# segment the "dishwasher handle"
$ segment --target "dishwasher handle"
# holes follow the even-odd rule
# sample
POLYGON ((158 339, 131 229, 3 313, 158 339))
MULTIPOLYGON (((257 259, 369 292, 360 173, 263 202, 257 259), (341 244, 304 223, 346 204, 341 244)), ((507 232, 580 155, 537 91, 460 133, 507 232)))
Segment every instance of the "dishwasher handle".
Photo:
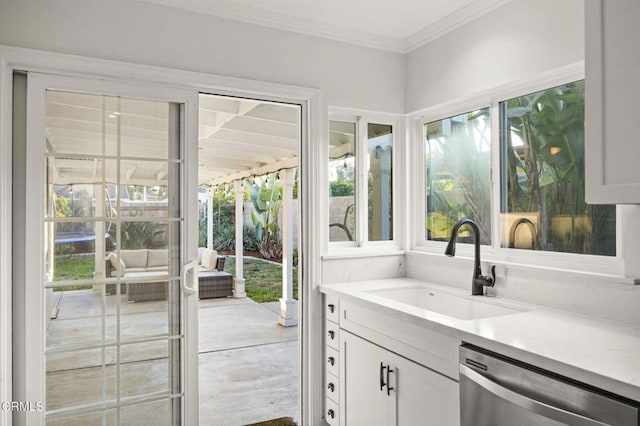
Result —
POLYGON ((598 421, 533 399, 513 391, 491 380, 470 368, 460 363, 460 374, 467 378, 491 393, 507 401, 527 410, 560 422, 577 426, 609 426, 609 424, 598 421))

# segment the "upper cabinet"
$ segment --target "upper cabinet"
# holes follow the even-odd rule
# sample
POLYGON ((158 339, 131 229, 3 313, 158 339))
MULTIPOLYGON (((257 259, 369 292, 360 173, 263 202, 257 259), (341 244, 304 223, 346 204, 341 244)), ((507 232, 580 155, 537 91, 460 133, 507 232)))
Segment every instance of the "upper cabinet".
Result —
POLYGON ((640 97, 640 49, 637 45, 640 35, 640 0, 585 0, 586 27, 585 77, 586 91, 586 141, 585 145, 586 167, 586 201, 593 204, 640 204, 640 108, 638 104, 640 97))

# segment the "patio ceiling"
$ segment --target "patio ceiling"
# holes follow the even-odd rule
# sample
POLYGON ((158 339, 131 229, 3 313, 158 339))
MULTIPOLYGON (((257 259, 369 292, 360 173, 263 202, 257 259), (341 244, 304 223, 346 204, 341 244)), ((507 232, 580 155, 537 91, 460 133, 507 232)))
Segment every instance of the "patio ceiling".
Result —
MULTIPOLYGON (((121 184, 155 186, 167 185, 168 157, 169 109, 167 103, 94 95, 48 91, 46 107, 46 149, 52 172, 51 182, 57 184, 99 183, 103 181, 116 183, 119 172, 121 184), (119 171, 116 161, 101 158, 118 155, 122 157, 119 171)), ((214 185, 297 166, 300 132, 300 115, 298 106, 244 99, 201 94, 199 116, 199 184, 214 185)))
POLYGON ((214 185, 294 167, 298 166, 298 156, 300 133, 300 114, 298 106, 245 99, 208 95, 201 95, 199 115, 199 184, 214 185))

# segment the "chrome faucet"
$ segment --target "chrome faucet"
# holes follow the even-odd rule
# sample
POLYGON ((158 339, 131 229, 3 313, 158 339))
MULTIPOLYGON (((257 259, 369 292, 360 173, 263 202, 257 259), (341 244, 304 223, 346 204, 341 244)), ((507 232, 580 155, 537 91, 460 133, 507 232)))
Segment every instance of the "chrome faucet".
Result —
POLYGON ((444 254, 450 257, 455 256, 455 250, 456 238, 460 227, 466 224, 472 228, 475 237, 474 250, 474 272, 472 280, 472 295, 484 295, 484 286, 493 287, 495 283, 495 265, 492 266, 491 271, 492 276, 483 276, 481 272, 480 261, 480 232, 476 223, 467 218, 462 218, 453 227, 451 237, 444 254))

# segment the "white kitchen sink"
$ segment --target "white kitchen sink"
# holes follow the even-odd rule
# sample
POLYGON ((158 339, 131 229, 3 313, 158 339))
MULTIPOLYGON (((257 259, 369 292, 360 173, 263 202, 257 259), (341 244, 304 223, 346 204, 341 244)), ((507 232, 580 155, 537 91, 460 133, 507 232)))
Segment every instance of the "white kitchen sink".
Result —
POLYGON ((477 299, 469 299, 449 294, 423 286, 414 286, 394 289, 371 290, 367 292, 373 295, 402 303, 450 317, 462 320, 470 320, 494 317, 508 315, 518 313, 523 311, 492 304, 482 301, 483 296, 475 296, 477 299))

